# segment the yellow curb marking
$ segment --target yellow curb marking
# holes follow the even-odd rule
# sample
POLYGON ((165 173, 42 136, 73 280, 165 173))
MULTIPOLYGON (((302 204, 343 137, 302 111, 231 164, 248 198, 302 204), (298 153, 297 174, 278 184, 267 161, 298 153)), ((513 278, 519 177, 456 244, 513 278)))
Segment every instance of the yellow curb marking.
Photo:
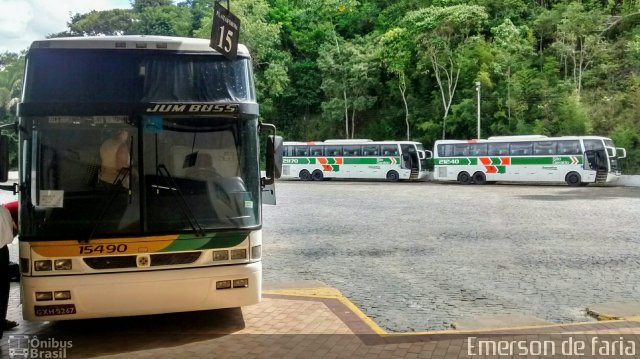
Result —
POLYGON ((382 335, 389 334, 381 328, 338 290, 334 288, 324 287, 319 288, 288 289, 276 290, 263 290, 263 294, 270 294, 291 296, 308 297, 324 298, 337 299, 342 303, 352 312, 367 324, 376 334, 382 335))
MULTIPOLYGON (((428 335, 443 334, 459 334, 489 332, 505 332, 515 330, 539 329, 544 328, 555 328, 570 325, 579 331, 579 326, 586 325, 593 325, 595 322, 587 322, 547 324, 511 327, 499 327, 482 329, 466 330, 458 330, 454 329, 446 330, 422 331, 410 332, 387 332, 380 327, 337 289, 328 287, 320 287, 316 288, 311 288, 267 290, 262 291, 263 294, 269 294, 289 296, 325 298, 337 299, 350 309, 356 315, 360 318, 377 334, 384 336, 428 335)), ((603 322, 640 321, 640 316, 621 318, 596 313, 592 313, 597 316, 598 323, 603 322)))

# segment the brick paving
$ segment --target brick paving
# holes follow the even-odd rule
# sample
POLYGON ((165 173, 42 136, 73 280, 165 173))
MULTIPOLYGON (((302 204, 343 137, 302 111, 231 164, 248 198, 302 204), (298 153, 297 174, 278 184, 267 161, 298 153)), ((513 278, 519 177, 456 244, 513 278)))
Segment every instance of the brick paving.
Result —
MULTIPOLYGON (((19 327, 6 333, 2 341, 2 358, 9 357, 9 336, 22 334, 37 335, 40 340, 72 341, 72 346, 63 353, 67 358, 293 358, 442 358, 552 357, 601 358, 640 357, 640 320, 623 320, 466 332, 453 330, 416 333, 385 333, 337 291, 318 290, 284 291, 265 291, 262 303, 249 307, 199 312, 146 316, 38 323, 21 321, 18 286, 13 283, 9 318, 21 322, 19 327), (548 356, 527 355, 516 346, 511 355, 498 356, 499 352, 481 351, 481 342, 498 342, 547 343, 548 356), (600 352, 604 341, 626 344, 615 348, 630 350, 629 341, 634 341, 634 354, 625 356, 625 352, 600 352), (563 355, 562 349, 571 340, 588 344, 579 356, 563 355), (493 353, 497 355, 468 355, 493 353), (595 351, 591 351, 591 345, 596 345, 595 351)), ((540 347, 528 346, 529 350, 541 350, 540 347)))

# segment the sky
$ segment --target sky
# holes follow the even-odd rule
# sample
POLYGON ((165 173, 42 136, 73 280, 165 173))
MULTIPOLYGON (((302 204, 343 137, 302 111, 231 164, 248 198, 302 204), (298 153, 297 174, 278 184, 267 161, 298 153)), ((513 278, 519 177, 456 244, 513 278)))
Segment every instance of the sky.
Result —
POLYGON ((0 53, 8 52, 17 52, 28 49, 32 41, 42 39, 52 33, 62 32, 67 29, 67 23, 73 13, 86 13, 92 10, 103 10, 119 8, 131 8, 130 0, 0 0, 0 53))

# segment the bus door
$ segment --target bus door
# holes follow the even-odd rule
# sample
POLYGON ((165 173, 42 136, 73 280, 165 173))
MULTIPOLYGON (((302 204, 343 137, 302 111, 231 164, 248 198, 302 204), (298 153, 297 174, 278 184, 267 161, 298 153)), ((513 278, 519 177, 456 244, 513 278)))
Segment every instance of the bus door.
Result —
POLYGON ((413 169, 419 170, 419 160, 415 145, 409 144, 401 144, 402 160, 402 167, 408 169, 415 170, 413 169))

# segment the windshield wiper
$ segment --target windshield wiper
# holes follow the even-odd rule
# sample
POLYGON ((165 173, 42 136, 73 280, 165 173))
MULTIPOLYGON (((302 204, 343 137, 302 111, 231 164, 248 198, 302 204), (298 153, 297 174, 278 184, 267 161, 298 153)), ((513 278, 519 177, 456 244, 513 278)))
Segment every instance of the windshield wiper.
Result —
POLYGON ((192 228, 196 233, 197 236, 204 236, 205 234, 203 229, 200 225, 197 219, 185 198, 179 189, 176 183, 167 168, 164 164, 158 164, 156 168, 157 174, 164 179, 167 185, 166 187, 157 186, 157 188, 165 188, 169 190, 175 197, 180 199, 179 203, 181 204, 180 208, 187 221, 192 228))
POLYGON ((122 185, 123 181, 129 176, 129 185, 128 187, 129 203, 131 203, 132 190, 131 187, 131 176, 130 178, 131 168, 129 167, 124 167, 119 170, 118 174, 114 180, 110 185, 109 195, 107 202, 103 206, 98 216, 93 220, 92 225, 92 229, 87 239, 81 242, 89 242, 93 237, 98 227, 101 223, 109 209, 115 201, 118 196, 124 192, 121 190, 125 189, 122 185))

